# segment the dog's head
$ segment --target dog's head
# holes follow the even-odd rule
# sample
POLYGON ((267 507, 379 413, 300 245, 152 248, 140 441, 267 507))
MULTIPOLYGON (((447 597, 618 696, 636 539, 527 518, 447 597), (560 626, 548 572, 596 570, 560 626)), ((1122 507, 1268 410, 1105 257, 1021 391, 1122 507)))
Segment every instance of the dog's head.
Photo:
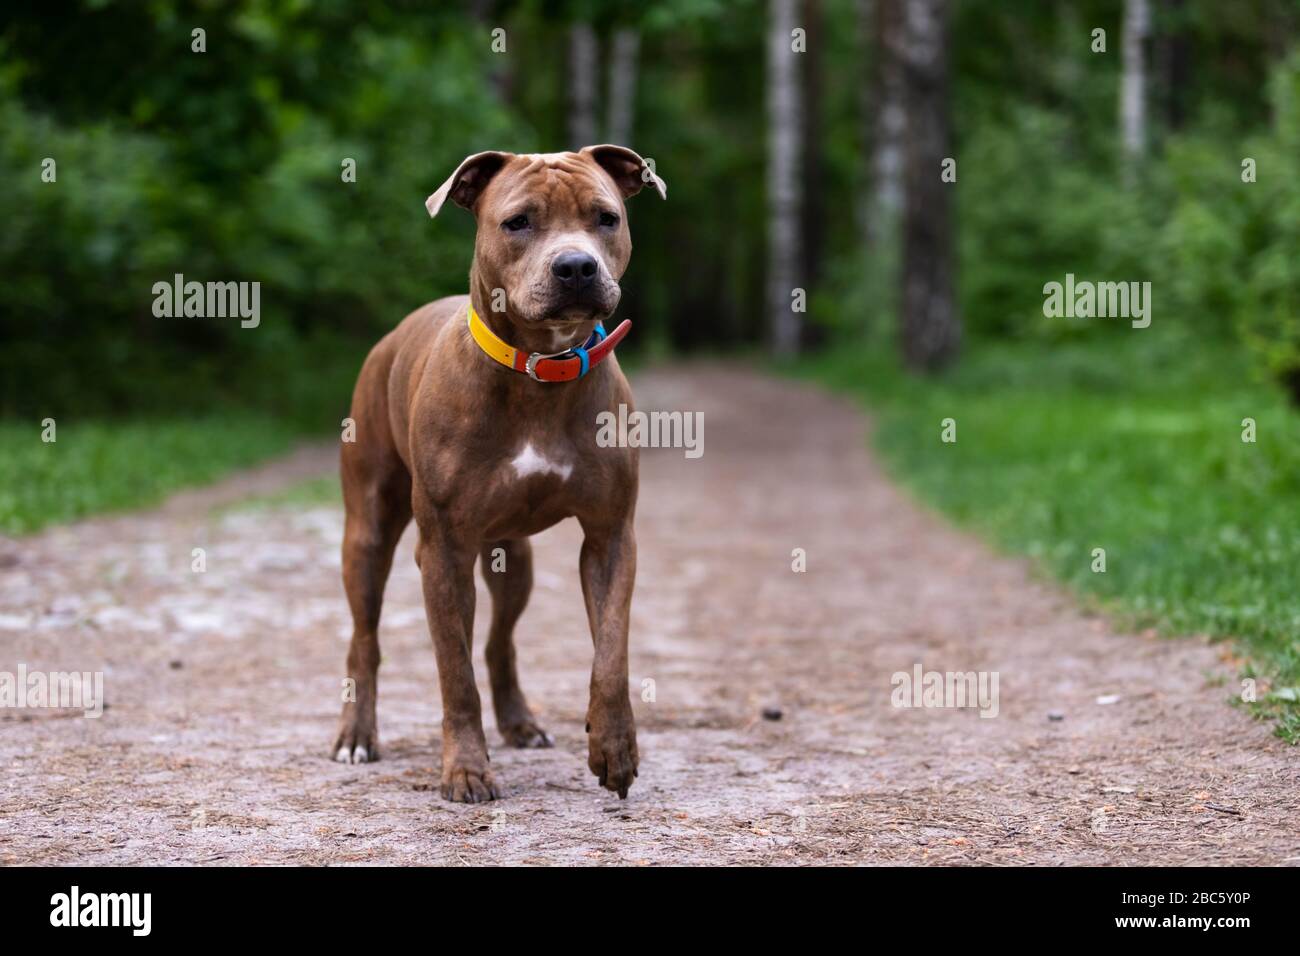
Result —
POLYGON ((624 202, 649 183, 666 199, 666 185, 636 152, 617 145, 599 145, 572 152, 548 154, 515 154, 492 151, 470 155, 425 203, 430 216, 435 216, 448 199, 474 213, 478 226, 475 250, 475 279, 489 295, 485 305, 530 328, 549 328, 560 334, 585 322, 603 321, 613 313, 622 294, 618 283, 630 259, 631 245, 624 202))

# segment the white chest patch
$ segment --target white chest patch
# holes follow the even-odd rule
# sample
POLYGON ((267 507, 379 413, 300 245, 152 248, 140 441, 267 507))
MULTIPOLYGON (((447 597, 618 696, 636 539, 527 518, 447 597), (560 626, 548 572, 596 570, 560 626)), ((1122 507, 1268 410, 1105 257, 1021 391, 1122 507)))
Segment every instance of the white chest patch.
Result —
POLYGON ((548 458, 537 451, 530 443, 526 443, 524 447, 512 461, 511 464, 519 478, 523 478, 536 474, 545 474, 552 473, 556 474, 563 480, 570 476, 573 466, 569 463, 560 463, 548 458))

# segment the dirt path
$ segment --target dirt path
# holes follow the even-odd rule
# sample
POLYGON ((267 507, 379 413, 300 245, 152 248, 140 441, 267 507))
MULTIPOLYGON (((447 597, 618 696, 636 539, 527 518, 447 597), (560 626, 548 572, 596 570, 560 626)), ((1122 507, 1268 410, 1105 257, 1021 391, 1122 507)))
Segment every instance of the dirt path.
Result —
MULTIPOLYGON (((329 761, 349 625, 338 576, 341 517, 334 508, 213 511, 231 498, 332 467, 333 451, 311 452, 146 514, 88 522, 0 545, 0 670, 103 670, 109 710, 97 721, 52 711, 0 712, 0 863, 1133 863, 1300 863, 1300 755, 1227 703, 1234 673, 1206 643, 1117 634, 1026 572, 918 508, 884 479, 867 453, 861 414, 813 390, 730 368, 697 368, 636 379, 640 407, 704 411, 705 455, 694 461, 671 449, 643 452, 639 577, 633 620, 632 679, 642 754, 641 776, 626 803, 599 789, 585 767, 584 710, 591 651, 576 573, 579 531, 570 521, 536 539, 537 586, 518 633, 522 682, 558 743, 554 750, 492 751, 506 800, 478 807, 447 804, 437 796, 438 690, 409 537, 401 547, 385 605, 379 715, 384 761, 355 767, 329 761), (999 712, 891 707, 891 676, 920 662, 928 670, 998 672, 999 712), (191 548, 206 548, 207 572, 191 572, 191 548), (791 571, 793 548, 807 550, 807 573, 791 571), (654 680, 654 702, 639 700, 644 680, 654 680), (762 719, 763 707, 781 708, 780 721, 762 719)), ((480 686, 487 597, 480 584, 477 651, 480 686)))

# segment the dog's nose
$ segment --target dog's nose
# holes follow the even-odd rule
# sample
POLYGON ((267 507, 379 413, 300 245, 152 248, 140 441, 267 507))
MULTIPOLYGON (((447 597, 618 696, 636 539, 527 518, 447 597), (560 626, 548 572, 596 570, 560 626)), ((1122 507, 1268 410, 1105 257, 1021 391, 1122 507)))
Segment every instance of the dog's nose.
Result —
POLYGON ((582 291, 593 284, 598 270, 596 259, 591 255, 584 252, 572 251, 559 254, 553 261, 551 271, 562 287, 575 291, 582 291))

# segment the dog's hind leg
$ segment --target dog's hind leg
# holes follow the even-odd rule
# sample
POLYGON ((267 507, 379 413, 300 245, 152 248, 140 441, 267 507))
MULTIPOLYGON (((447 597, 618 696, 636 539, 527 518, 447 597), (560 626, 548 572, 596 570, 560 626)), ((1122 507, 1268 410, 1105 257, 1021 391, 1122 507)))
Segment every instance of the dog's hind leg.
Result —
POLYGON ((525 538, 485 543, 481 552, 481 570, 493 600, 492 617, 486 649, 486 657, 498 730, 508 744, 515 747, 550 747, 554 741, 539 724, 527 704, 518 679, 513 634, 514 628, 527 603, 533 583, 532 553, 529 541, 525 538))
POLYGON ((354 417, 357 425, 356 442, 343 444, 341 455, 343 494, 346 514, 342 555, 343 581, 353 620, 353 632, 347 659, 349 685, 345 685, 342 715, 331 755, 340 762, 362 763, 379 759, 376 716, 377 674, 380 658, 378 630, 383 594, 397 544, 411 517, 411 479, 394 446, 386 421, 372 409, 358 408, 354 402, 354 417))

